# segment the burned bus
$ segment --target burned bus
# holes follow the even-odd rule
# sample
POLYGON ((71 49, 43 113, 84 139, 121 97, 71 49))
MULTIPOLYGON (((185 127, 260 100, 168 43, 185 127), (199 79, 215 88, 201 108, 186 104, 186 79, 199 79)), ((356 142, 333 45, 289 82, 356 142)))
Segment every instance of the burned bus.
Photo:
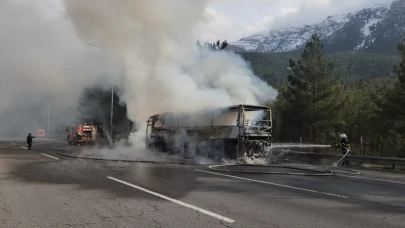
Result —
POLYGON ((147 122, 146 137, 146 147, 152 149, 162 152, 185 154, 185 156, 194 157, 195 155, 218 159, 226 158, 231 159, 236 159, 242 156, 246 156, 251 157, 258 154, 263 154, 266 150, 270 148, 272 141, 272 117, 271 108, 266 106, 246 105, 242 104, 233 106, 198 112, 186 113, 163 113, 154 115, 149 118, 147 122))

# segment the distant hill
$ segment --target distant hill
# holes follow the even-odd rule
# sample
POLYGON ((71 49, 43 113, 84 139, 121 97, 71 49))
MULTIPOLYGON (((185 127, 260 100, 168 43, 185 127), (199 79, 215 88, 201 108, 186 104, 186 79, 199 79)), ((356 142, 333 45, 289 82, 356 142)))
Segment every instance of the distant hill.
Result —
MULTIPOLYGON (((393 75, 394 69, 394 64, 396 64, 400 61, 400 57, 377 54, 371 54, 366 52, 351 51, 347 52, 339 52, 326 54, 326 56, 334 60, 336 67, 336 73, 346 85, 357 81, 374 79, 375 78, 393 75)), ((281 53, 269 53, 241 52, 240 54, 251 66, 255 74, 272 85, 279 85, 285 82, 288 74, 289 59, 299 59, 301 53, 297 52, 281 53)))
POLYGON ((235 42, 231 43, 234 49, 241 49, 248 52, 265 52, 269 53, 286 52, 302 49, 306 42, 313 33, 317 32, 321 38, 325 45, 325 51, 330 52, 337 52, 357 50, 391 55, 396 54, 396 46, 405 36, 405 0, 387 0, 386 4, 372 4, 360 10, 343 15, 330 16, 323 21, 317 24, 308 25, 301 27, 292 27, 269 31, 267 34, 257 34, 243 38, 235 42))

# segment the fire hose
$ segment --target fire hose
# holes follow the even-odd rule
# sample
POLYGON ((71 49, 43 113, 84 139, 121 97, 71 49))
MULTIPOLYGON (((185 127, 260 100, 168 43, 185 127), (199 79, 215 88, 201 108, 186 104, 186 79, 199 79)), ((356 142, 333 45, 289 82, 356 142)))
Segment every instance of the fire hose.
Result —
POLYGON ((346 152, 337 162, 335 162, 330 166, 324 167, 320 166, 286 165, 269 165, 247 164, 215 165, 209 166, 209 169, 217 171, 226 172, 248 173, 263 174, 277 174, 290 175, 313 176, 329 176, 334 175, 337 173, 342 173, 355 175, 359 175, 361 173, 356 171, 349 169, 338 167, 338 164, 342 162, 345 157, 349 154, 350 150, 348 148, 346 152), (284 171, 276 171, 279 170, 286 170, 284 171))

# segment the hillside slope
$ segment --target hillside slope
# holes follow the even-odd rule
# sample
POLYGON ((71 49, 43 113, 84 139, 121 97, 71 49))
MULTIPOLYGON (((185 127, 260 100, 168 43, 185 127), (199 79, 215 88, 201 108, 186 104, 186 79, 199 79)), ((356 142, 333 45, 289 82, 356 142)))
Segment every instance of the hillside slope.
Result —
POLYGON ((308 25, 301 27, 292 27, 270 31, 266 34, 257 34, 243 38, 231 44, 237 48, 250 52, 268 52, 272 53, 281 52, 287 52, 302 49, 306 42, 314 32, 318 33, 325 45, 326 52, 336 52, 356 50, 388 54, 396 54, 396 44, 405 37, 405 0, 390 0, 385 4, 377 4, 371 5, 363 9, 348 14, 331 16, 318 24, 308 25))
MULTIPOLYGON (((372 54, 364 52, 351 52, 339 52, 327 54, 326 56, 335 62, 336 70, 336 75, 340 77, 345 84, 350 84, 358 81, 365 80, 365 81, 381 77, 389 76, 393 75, 394 69, 394 64, 396 64, 400 61, 400 57, 376 54, 372 54)), ((255 74, 272 85, 279 85, 285 82, 288 74, 289 58, 296 60, 300 58, 300 53, 296 52, 292 53, 264 53, 242 52, 244 53, 239 53, 251 66, 255 74)))

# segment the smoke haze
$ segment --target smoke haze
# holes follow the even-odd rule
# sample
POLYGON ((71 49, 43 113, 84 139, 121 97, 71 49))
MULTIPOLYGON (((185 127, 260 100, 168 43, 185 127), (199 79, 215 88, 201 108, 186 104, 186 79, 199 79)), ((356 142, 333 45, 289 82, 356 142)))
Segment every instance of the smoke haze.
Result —
MULTIPOLYGON (((15 129, 14 135, 22 136, 39 128, 47 129, 47 104, 50 103, 50 131, 57 131, 61 125, 74 123, 78 114, 76 110, 78 100, 84 88, 96 85, 107 88, 113 85, 121 88, 120 100, 127 104, 129 118, 136 121, 140 130, 148 117, 156 113, 193 111, 242 103, 259 104, 276 98, 278 92, 254 75, 246 62, 235 53, 224 51, 199 51, 195 44, 203 31, 196 31, 197 24, 207 22, 205 11, 208 1, 173 0, 169 1, 151 0, 123 0, 118 2, 111 0, 64 0, 59 13, 45 15, 51 1, 25 1, 5 0, 0 2, 0 92, 0 137, 10 136, 10 129, 15 129), (94 44, 102 48, 87 45, 94 44), (124 74, 124 79, 119 76, 124 74)), ((222 40, 227 37, 217 37, 222 40)), ((137 141, 140 136, 134 136, 137 141)))
POLYGON ((59 15, 44 14, 44 10, 49 6, 50 2, 42 0, 38 1, 27 1, 1 0, 0 5, 0 125, 0 137, 16 136, 21 137, 40 128, 47 130, 47 123, 48 101, 50 112, 50 131, 55 131, 65 124, 72 123, 77 115, 76 111, 77 101, 85 86, 92 84, 103 74, 108 74, 113 65, 111 60, 99 54, 99 50, 90 47, 77 38, 68 20, 59 15))
POLYGON ((277 92, 254 75, 242 58, 230 52, 202 52, 197 49, 195 43, 199 35, 194 29, 198 23, 205 20, 204 11, 208 2, 200 0, 196 1, 182 0, 165 1, 155 0, 125 0, 119 2, 108 0, 64 0, 67 14, 80 38, 86 43, 96 43, 109 52, 118 55, 125 65, 127 80, 123 97, 128 106, 129 117, 139 123, 143 123, 152 114, 164 112, 173 112, 194 111, 207 108, 243 103, 257 104, 276 97, 277 92))

